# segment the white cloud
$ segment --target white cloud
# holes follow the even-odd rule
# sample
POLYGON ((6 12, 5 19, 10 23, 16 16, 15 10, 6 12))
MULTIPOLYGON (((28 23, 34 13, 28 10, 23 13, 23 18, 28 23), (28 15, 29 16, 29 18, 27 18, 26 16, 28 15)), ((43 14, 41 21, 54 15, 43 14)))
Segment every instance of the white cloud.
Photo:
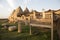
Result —
POLYGON ((4 8, 2 4, 0 4, 0 8, 4 8))
POLYGON ((14 1, 16 0, 6 0, 11 7, 14 8, 15 6, 14 5, 14 1))
POLYGON ((32 0, 23 0, 23 2, 26 8, 27 4, 32 0))
POLYGON ((23 0, 26 5, 28 3, 32 0, 23 0))

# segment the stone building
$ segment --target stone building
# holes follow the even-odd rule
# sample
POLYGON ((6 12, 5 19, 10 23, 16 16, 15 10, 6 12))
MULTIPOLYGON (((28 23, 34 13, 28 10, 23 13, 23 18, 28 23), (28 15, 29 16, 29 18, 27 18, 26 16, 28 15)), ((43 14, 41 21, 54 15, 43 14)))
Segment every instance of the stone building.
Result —
POLYGON ((18 22, 16 21, 21 20, 25 22, 27 19, 27 21, 34 20, 42 21, 43 19, 45 22, 45 19, 51 19, 51 15, 53 12, 58 15, 60 15, 60 9, 58 10, 52 10, 50 9, 46 11, 43 10, 42 12, 39 12, 35 10, 33 10, 30 12, 27 7, 24 11, 20 8, 22 7, 18 7, 17 9, 13 10, 12 14, 10 15, 8 19, 10 23, 11 22, 18 22))

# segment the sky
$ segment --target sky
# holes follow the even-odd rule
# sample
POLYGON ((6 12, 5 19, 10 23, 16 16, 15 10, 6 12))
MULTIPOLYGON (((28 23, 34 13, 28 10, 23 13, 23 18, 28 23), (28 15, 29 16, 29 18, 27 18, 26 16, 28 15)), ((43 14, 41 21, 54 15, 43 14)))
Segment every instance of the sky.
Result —
POLYGON ((56 10, 60 9, 60 0, 0 0, 0 18, 7 18, 11 15, 12 11, 20 6, 23 10, 27 7, 30 11, 31 10, 34 9, 32 10, 42 11, 42 9, 48 10, 49 9, 56 10))

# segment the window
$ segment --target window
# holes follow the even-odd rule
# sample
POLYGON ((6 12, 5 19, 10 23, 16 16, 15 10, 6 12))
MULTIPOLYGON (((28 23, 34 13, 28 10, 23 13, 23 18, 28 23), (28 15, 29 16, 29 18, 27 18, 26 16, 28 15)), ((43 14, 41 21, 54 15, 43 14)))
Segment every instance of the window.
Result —
POLYGON ((25 19, 28 20, 28 18, 25 19))

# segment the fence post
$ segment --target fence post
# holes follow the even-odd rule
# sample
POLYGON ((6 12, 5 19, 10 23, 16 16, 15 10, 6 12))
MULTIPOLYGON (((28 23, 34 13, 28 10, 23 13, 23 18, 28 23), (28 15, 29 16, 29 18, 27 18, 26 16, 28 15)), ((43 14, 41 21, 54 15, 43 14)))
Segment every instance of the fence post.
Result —
POLYGON ((22 32, 21 31, 21 24, 19 20, 18 22, 18 33, 22 32))
POLYGON ((28 31, 30 31, 30 35, 32 35, 32 33, 31 28, 32 28, 30 24, 31 22, 31 18, 30 16, 29 22, 29 26, 30 30, 28 31))
POLYGON ((53 40, 53 11, 51 14, 51 40, 53 40))
POLYGON ((31 25, 30 28, 30 35, 32 35, 31 29, 31 25))

